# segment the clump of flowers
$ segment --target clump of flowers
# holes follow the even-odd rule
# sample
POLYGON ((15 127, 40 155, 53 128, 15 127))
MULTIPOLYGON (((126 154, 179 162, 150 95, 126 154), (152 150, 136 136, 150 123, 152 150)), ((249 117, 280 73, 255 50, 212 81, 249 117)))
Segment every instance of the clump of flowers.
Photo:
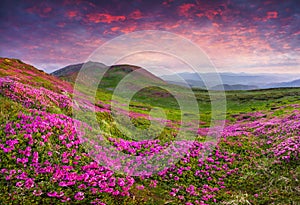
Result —
POLYGON ((0 154, 6 156, 5 160, 1 161, 0 169, 2 176, 9 182, 13 182, 18 191, 27 190, 35 196, 39 196, 55 198, 63 201, 67 201, 73 198, 78 201, 84 200, 87 192, 96 197, 101 193, 108 193, 117 196, 128 196, 130 188, 134 183, 134 179, 131 177, 114 176, 113 172, 93 161, 88 154, 83 151, 78 134, 75 129, 74 123, 81 123, 67 116, 60 114, 52 114, 42 111, 34 110, 30 110, 28 114, 20 113, 15 120, 7 123, 4 129, 4 137, 1 138, 0 149, 0 154), (15 166, 6 167, 5 164, 12 164, 15 166), (79 191, 74 193, 74 188, 79 191))
POLYGON ((39 109, 48 107, 55 106, 62 109, 71 109, 72 102, 69 96, 63 94, 59 94, 42 87, 38 88, 33 87, 29 85, 26 85, 14 80, 9 77, 0 78, 0 94, 20 103, 24 106, 28 108, 35 108, 39 109))

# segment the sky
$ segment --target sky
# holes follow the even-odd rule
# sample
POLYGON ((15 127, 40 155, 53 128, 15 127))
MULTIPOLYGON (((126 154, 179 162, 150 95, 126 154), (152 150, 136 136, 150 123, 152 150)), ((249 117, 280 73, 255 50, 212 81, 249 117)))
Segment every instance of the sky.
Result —
MULTIPOLYGON (((191 1, 161 0, 144 0, 126 1, 122 0, 98 1, 71 0, 53 1, 2 0, 0 10, 0 57, 17 58, 38 68, 50 72, 70 64, 85 62, 93 52, 107 42, 121 35, 147 30, 153 30, 166 31, 186 38, 201 48, 215 66, 218 72, 276 73, 300 73, 300 2, 296 0, 218 0, 214 1, 202 0, 191 1)), ((137 55, 136 58, 128 57, 130 63, 134 63, 138 65, 142 55, 137 55)), ((185 68, 173 66, 174 71, 183 72, 185 68)), ((156 59, 155 55, 151 54, 149 59, 156 59)), ((119 49, 126 49, 124 46, 119 49)))

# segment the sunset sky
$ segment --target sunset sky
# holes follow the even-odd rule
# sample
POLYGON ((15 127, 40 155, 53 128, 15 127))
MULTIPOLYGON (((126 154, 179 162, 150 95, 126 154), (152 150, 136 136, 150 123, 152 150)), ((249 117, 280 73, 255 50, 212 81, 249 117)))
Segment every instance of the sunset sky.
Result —
POLYGON ((31 1, 3 0, 0 6, 0 56, 18 58, 48 72, 72 64, 83 62, 90 56, 92 52, 104 43, 120 35, 143 30, 157 30, 168 31, 182 36, 197 44, 210 57, 219 72, 285 73, 300 73, 300 2, 296 0, 259 0, 244 0, 204 1, 148 0, 124 1, 119 0, 101 1, 66 0, 62 1, 31 1))

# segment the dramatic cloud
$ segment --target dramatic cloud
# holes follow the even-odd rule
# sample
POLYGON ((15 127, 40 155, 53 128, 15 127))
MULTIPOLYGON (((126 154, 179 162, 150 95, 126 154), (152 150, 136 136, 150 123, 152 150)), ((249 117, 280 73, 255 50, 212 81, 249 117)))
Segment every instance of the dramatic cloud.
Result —
POLYGON ((181 5, 180 5, 178 9, 179 12, 178 12, 180 16, 184 16, 186 17, 190 16, 191 12, 190 14, 190 9, 194 7, 195 5, 190 3, 186 3, 181 5))
POLYGON ((111 23, 115 21, 123 21, 127 18, 124 16, 115 16, 105 13, 97 13, 93 14, 87 14, 86 16, 87 21, 94 23, 111 23))
MULTIPOLYGON (((297 0, 282 1, 278 0, 251 1, 229 0, 222 1, 190 0, 156 0, 152 1, 142 0, 128 2, 115 0, 109 1, 70 0, 58 1, 27 1, 5 0, 1 2, 0 15, 0 56, 19 58, 40 68, 49 71, 70 64, 85 61, 92 52, 104 43, 120 35, 142 30, 160 30, 172 32, 187 38, 203 49, 216 66, 219 71, 246 72, 300 72, 300 8, 297 0)), ((137 57, 136 60, 142 59, 137 57)))

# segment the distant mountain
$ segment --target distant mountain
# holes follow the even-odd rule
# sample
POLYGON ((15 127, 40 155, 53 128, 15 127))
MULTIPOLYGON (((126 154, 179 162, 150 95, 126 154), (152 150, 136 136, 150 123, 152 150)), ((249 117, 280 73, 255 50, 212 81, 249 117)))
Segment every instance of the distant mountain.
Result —
POLYGON ((223 84, 221 85, 217 85, 210 88, 210 90, 250 90, 259 89, 259 87, 255 86, 247 85, 237 84, 233 85, 223 84))
MULTIPOLYGON (((297 75, 287 74, 258 74, 236 73, 219 73, 219 78, 217 78, 216 74, 212 73, 202 73, 200 74, 196 73, 191 73, 185 72, 169 75, 164 75, 160 77, 170 83, 185 86, 204 88, 215 89, 221 89, 222 85, 225 86, 224 90, 247 90, 263 88, 284 87, 297 87, 299 86, 297 82, 288 82, 291 80, 296 80, 297 75)), ((300 74, 297 76, 300 77, 300 74)))
POLYGON ((277 83, 268 84, 265 86, 263 87, 266 88, 274 88, 289 87, 300 87, 300 79, 296 80, 294 80, 289 82, 285 82, 277 83))

